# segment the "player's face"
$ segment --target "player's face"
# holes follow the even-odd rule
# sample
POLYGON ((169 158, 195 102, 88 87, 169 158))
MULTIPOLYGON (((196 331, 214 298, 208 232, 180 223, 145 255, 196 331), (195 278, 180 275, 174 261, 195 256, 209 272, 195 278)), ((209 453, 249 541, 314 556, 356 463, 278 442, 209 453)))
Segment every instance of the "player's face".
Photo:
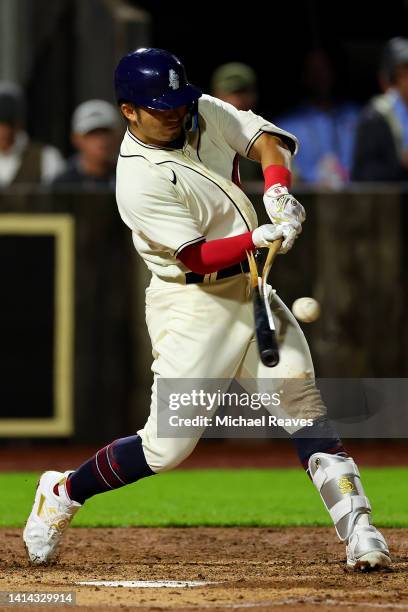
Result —
POLYGON ((122 111, 130 123, 130 129, 139 139, 148 144, 159 145, 165 144, 175 140, 179 137, 183 129, 184 121, 189 108, 185 105, 175 109, 162 111, 145 108, 133 108, 129 113, 129 105, 122 105, 122 106, 122 111))

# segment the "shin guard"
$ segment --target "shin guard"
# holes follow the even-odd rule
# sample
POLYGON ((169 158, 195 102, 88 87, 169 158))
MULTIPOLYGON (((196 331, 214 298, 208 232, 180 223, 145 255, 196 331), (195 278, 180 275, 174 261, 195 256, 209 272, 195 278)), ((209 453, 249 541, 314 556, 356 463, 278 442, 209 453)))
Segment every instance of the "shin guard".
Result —
POLYGON ((370 503, 364 492, 357 466, 352 458, 324 453, 314 453, 309 460, 309 470, 314 484, 318 490, 325 505, 333 521, 338 537, 343 541, 348 540, 358 519, 362 514, 367 514, 368 524, 371 511, 370 503))

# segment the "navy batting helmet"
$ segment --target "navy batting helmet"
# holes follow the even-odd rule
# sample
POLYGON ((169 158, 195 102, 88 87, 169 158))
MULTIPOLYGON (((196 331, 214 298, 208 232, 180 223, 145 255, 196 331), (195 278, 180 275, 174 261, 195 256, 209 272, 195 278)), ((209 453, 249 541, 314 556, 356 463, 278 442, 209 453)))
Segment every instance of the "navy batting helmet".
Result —
POLYGON ((185 105, 191 106, 203 94, 200 90, 189 83, 183 65, 177 57, 165 50, 154 48, 142 48, 125 55, 119 62, 115 71, 115 84, 116 96, 118 103, 129 102, 142 107, 160 110, 170 110, 185 105))

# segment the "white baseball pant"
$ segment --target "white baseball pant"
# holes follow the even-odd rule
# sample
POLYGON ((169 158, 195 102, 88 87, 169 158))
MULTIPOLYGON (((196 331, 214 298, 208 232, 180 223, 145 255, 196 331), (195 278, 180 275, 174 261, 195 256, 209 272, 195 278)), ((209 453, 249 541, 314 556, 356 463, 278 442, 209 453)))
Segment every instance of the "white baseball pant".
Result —
MULTIPOLYGON (((276 392, 284 379, 309 379, 300 392, 289 394, 285 408, 288 414, 306 418, 317 418, 325 414, 326 410, 314 382, 314 369, 307 341, 295 318, 279 297, 275 295, 272 305, 280 347, 280 362, 275 368, 268 368, 260 362, 254 331, 253 306, 248 290, 249 276, 241 275, 207 284, 183 285, 162 280, 154 275, 146 293, 146 320, 152 344, 153 358, 152 370, 154 375, 150 414, 144 427, 137 433, 142 437, 144 453, 148 464, 154 472, 167 471, 177 466, 192 452, 200 437, 200 433, 194 437, 157 438, 157 377, 172 379, 238 379, 254 379, 259 391, 276 392), (261 389, 259 384, 268 386, 261 389)), ((290 433, 295 431, 300 428, 291 428, 290 433)), ((195 416, 193 407, 190 416, 195 416)))

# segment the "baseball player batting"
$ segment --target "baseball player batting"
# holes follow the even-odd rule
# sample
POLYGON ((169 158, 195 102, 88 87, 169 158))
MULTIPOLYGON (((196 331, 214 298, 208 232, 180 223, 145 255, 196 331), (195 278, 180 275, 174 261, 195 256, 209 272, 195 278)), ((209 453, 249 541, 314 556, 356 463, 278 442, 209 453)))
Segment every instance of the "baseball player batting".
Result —
POLYGON ((312 427, 288 429, 303 465, 320 494, 334 524, 338 536, 346 545, 347 566, 356 569, 379 569, 390 565, 389 549, 382 535, 370 522, 371 507, 354 460, 348 456, 335 430, 327 419, 325 406, 315 385, 313 365, 307 342, 291 312, 277 295, 272 302, 280 344, 280 362, 274 369, 262 365, 255 342, 252 302, 247 290, 249 278, 246 254, 282 238, 281 254, 291 249, 306 217, 303 207, 290 193, 290 162, 298 147, 297 138, 249 111, 239 111, 232 106, 205 94, 188 82, 183 64, 172 54, 162 49, 142 48, 122 57, 115 71, 116 98, 127 124, 117 165, 117 202, 121 217, 132 232, 135 247, 152 274, 146 294, 147 325, 153 347, 153 383, 150 414, 143 429, 136 434, 113 441, 73 472, 47 471, 41 476, 23 538, 32 564, 50 563, 73 516, 90 497, 178 466, 195 448, 199 437, 157 438, 157 379, 249 379, 267 382, 270 392, 284 380, 303 379, 302 393, 286 393, 284 409, 287 415, 305 416, 313 421, 312 427), (271 223, 259 226, 254 208, 239 185, 238 154, 262 164, 265 181, 264 201, 271 223))

